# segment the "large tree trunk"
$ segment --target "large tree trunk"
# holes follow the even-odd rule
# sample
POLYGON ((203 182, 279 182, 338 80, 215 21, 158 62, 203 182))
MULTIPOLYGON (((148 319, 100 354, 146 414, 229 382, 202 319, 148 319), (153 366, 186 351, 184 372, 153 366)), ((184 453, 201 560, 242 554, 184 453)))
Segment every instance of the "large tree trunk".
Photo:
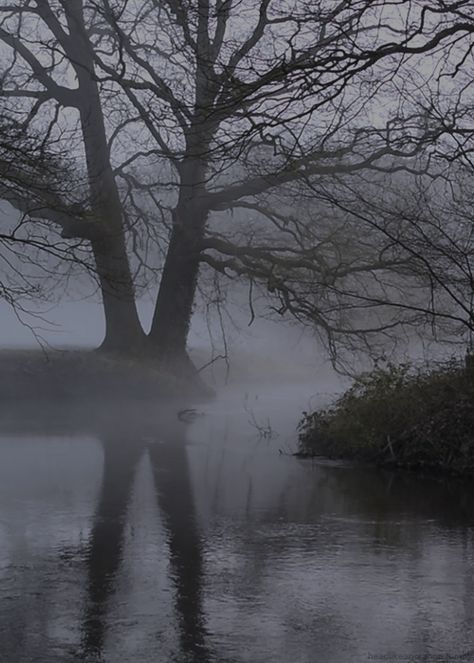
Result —
POLYGON ((206 206, 206 174, 212 139, 218 124, 211 111, 216 92, 209 36, 209 8, 206 0, 198 0, 198 26, 196 44, 196 86, 193 116, 186 135, 186 155, 179 164, 180 178, 180 189, 178 202, 173 214, 173 227, 149 337, 153 350, 163 363, 172 363, 180 370, 194 370, 186 351, 187 339, 191 320, 199 270, 202 241, 209 212, 206 206))
POLYGON ((150 350, 164 365, 168 364, 183 373, 195 371, 186 352, 187 340, 193 309, 198 277, 203 238, 208 215, 206 204, 205 176, 207 165, 205 156, 208 150, 209 140, 206 140, 204 128, 197 121, 197 128, 194 126, 188 137, 187 155, 180 165, 180 191, 177 205, 173 212, 173 226, 161 280, 149 337, 150 350))
POLYGON ((137 312, 133 281, 126 249, 123 222, 123 210, 110 162, 105 126, 98 88, 92 76, 92 61, 84 69, 80 81, 80 88, 82 99, 80 114, 88 171, 92 208, 97 224, 97 238, 91 241, 103 300, 106 327, 105 338, 101 347, 105 350, 121 353, 133 352, 141 348, 145 338, 137 312))
POLYGON ((189 206, 182 207, 178 206, 174 213, 174 223, 161 280, 149 338, 153 351, 164 363, 180 362, 185 364, 187 360, 186 347, 198 277, 201 245, 207 214, 198 211, 190 218, 189 206))
POLYGON ((195 100, 191 121, 185 136, 186 142, 185 156, 178 166, 180 173, 180 189, 178 202, 173 214, 173 227, 149 337, 153 350, 164 364, 170 364, 182 372, 196 372, 187 354, 186 348, 198 278, 203 238, 209 211, 206 205, 206 175, 213 136, 219 124, 218 115, 213 114, 213 104, 217 94, 216 77, 213 65, 214 52, 211 44, 209 27, 210 23, 209 4, 207 0, 197 0, 198 20, 195 50, 196 63, 195 100))
POLYGON ((133 286, 129 269, 123 237, 119 235, 115 237, 109 235, 92 241, 92 245, 101 291, 105 321, 105 336, 101 346, 101 350, 120 354, 133 354, 140 351, 146 339, 139 320, 135 302, 133 286))

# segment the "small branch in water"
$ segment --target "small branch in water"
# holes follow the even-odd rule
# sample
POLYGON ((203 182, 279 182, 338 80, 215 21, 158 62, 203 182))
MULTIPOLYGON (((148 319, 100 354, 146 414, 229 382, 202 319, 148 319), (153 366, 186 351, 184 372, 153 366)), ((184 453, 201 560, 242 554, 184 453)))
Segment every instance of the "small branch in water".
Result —
POLYGON ((252 278, 250 278, 249 282, 249 286, 248 297, 250 313, 251 315, 248 324, 249 328, 252 325, 255 319, 255 312, 253 302, 253 285, 254 283, 252 278))
POLYGON ((283 448, 279 448, 278 451, 279 455, 283 456, 287 456, 292 457, 296 456, 298 452, 295 452, 291 450, 286 447, 281 447, 283 448))
POLYGON ((191 423, 197 418, 204 415, 195 409, 191 408, 189 409, 185 409, 178 411, 177 416, 179 420, 185 423, 191 423))
POLYGON ((220 359, 227 360, 227 356, 225 355, 217 355, 212 359, 208 362, 206 363, 198 369, 197 368, 197 373, 199 373, 215 363, 216 361, 220 359))
POLYGON ((382 455, 386 452, 387 448, 390 452, 391 456, 392 459, 396 459, 395 454, 392 446, 390 434, 387 434, 386 438, 387 442, 387 443, 383 450, 382 451, 382 455))
POLYGON ((252 409, 248 407, 248 396, 246 395, 244 404, 244 408, 250 417, 249 422, 258 432, 259 439, 272 439, 278 437, 278 433, 273 430, 271 426, 270 420, 268 417, 266 425, 258 422, 252 409))

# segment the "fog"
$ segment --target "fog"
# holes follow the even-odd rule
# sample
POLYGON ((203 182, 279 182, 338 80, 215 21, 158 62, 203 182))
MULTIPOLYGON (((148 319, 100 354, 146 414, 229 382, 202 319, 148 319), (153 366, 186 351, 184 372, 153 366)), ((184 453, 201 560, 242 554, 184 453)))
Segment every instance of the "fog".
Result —
MULTIPOLYGON (((184 399, 140 403, 134 400, 105 405, 101 401, 16 402, 3 414, 0 438, 0 597, 1 651, 17 663, 85 660, 115 663, 169 661, 222 662, 313 661, 316 656, 335 663, 396 654, 409 658, 468 653, 474 606, 471 589, 472 518, 470 486, 327 460, 299 461, 290 454, 297 448, 297 425, 303 409, 311 410, 328 402, 348 384, 331 370, 322 348, 302 328, 260 319, 248 329, 245 315, 236 307, 242 326, 228 330, 230 376, 218 361, 203 373, 218 392, 211 400, 185 401, 199 413, 191 424, 179 420, 184 399)), ((55 330, 40 332, 51 347, 96 347, 103 335, 101 308, 90 302, 65 302, 47 311, 55 330)), ((190 352, 198 365, 212 357, 207 325, 196 311, 190 336, 190 352)), ((31 335, 5 307, 4 343, 12 348, 34 345, 31 335)), ((146 320, 150 304, 142 303, 141 313, 146 320)))
POLYGON ((0 0, 0 663, 345 663, 372 660, 471 660, 474 611, 474 434, 474 292, 473 171, 474 43, 473 0, 317 0, 0 0))
MULTIPOLYGON (((260 379, 261 383, 273 378, 320 382, 322 369, 327 377, 333 374, 327 354, 310 330, 276 320, 257 319, 248 327, 249 313, 231 305, 230 313, 236 326, 227 323, 224 332, 228 348, 229 378, 243 381, 260 379)), ((4 302, 0 304, 0 313, 2 321, 2 348, 40 348, 42 344, 46 351, 63 348, 97 348, 104 337, 104 320, 101 305, 92 301, 66 301, 51 305, 45 305, 32 308, 33 315, 24 313, 20 322, 14 310, 4 302), (41 315, 40 321, 34 315, 41 315)), ((193 317, 189 340, 190 352, 196 355, 196 363, 201 366, 224 352, 221 328, 211 329, 211 338, 207 320, 197 313, 193 317)), ((151 316, 153 304, 149 301, 140 301, 139 306, 140 315, 145 323, 151 316)), ((217 358, 214 367, 214 377, 223 383, 225 370, 225 361, 217 358)))
POLYGON ((335 663, 398 652, 407 657, 467 652, 474 613, 470 568, 472 553, 472 491, 470 486, 327 461, 299 461, 288 454, 295 448, 296 426, 302 408, 324 402, 328 381, 283 380, 273 378, 265 382, 247 381, 228 385, 210 402, 194 404, 202 414, 190 425, 177 418, 182 401, 123 407, 42 404, 40 408, 21 407, 21 416, 3 416, 0 440, 0 614, 3 651, 11 661, 131 661, 265 661, 314 660, 315 654, 335 663), (261 437, 257 426, 270 427, 270 435, 261 437))

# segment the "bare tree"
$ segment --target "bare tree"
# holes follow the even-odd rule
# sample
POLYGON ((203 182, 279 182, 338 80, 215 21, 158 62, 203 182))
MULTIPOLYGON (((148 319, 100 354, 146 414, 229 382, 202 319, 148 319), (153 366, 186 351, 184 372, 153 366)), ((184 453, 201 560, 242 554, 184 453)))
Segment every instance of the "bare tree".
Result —
POLYGON ((48 118, 49 135, 53 137, 54 127, 66 113, 73 114, 79 123, 87 170, 89 187, 89 218, 87 222, 69 223, 65 235, 88 240, 92 248, 103 299, 106 324, 105 349, 128 351, 139 345, 143 335, 136 308, 133 284, 126 250, 121 203, 112 170, 99 87, 94 73, 93 50, 86 27, 83 0, 72 0, 64 3, 22 1, 0 8, 0 38, 10 51, 10 57, 5 66, 2 78, 2 94, 5 98, 28 101, 26 121, 33 119, 42 111, 48 118), (25 37, 33 33, 32 40, 25 37))
POLYGON ((384 255, 397 255, 400 267, 397 271, 390 269, 385 282, 391 286, 385 292, 358 289, 353 295, 354 305, 398 312, 398 319, 401 324, 410 313, 425 336, 472 348, 474 325, 474 231, 472 223, 472 203, 473 197, 472 170, 457 160, 447 169, 433 167, 429 173, 410 179, 397 177, 385 178, 383 188, 375 182, 345 182, 337 189, 325 193, 327 200, 368 234, 371 245, 379 244, 384 255))
MULTIPOLYGON (((355 294, 365 287, 395 289, 400 281, 384 282, 390 270, 405 277, 403 259, 394 251, 380 254, 380 244, 348 239, 347 231, 359 232, 341 213, 331 228, 332 212, 326 197, 311 215, 307 205, 300 218, 290 210, 296 195, 330 188, 335 180, 369 172, 421 171, 430 162, 425 149, 447 131, 445 125, 432 126, 404 92, 418 83, 409 72, 428 56, 435 63, 447 58, 461 66, 469 56, 474 29, 469 0, 445 1, 397 0, 391 3, 368 0, 312 3, 269 0, 190 0, 185 2, 146 0, 19 0, 0 9, 0 37, 10 55, 2 75, 2 96, 24 104, 26 122, 34 123, 40 116, 51 140, 68 137, 77 122, 84 152, 89 184, 87 217, 78 218, 66 234, 86 239, 91 244, 102 289, 107 326, 104 348, 126 351, 143 346, 159 358, 183 358, 201 264, 263 284, 279 298, 278 311, 316 322, 329 338, 353 331, 361 337, 371 326, 355 328, 350 318, 355 294), (132 276, 126 249, 126 236, 138 231, 127 219, 126 195, 132 200, 134 191, 148 195, 156 209, 156 224, 170 231, 155 310, 147 344, 136 311, 132 276), (237 209, 248 216, 247 223, 229 230, 228 216, 237 209), (150 182, 143 174, 155 170, 150 182)), ((374 332, 389 329, 395 322, 389 314, 373 324, 374 332)))
MULTIPOLYGON (((175 191, 170 211, 172 229, 149 339, 158 353, 173 356, 184 353, 200 264, 204 262, 217 270, 238 273, 265 284, 281 298, 281 310, 312 319, 329 332, 334 325, 324 304, 330 283, 350 276, 349 304, 341 287, 338 310, 349 312, 358 274, 372 275, 378 270, 398 266, 398 260, 358 260, 357 266, 349 266, 339 257, 331 262, 319 252, 323 231, 296 229, 291 237, 291 222, 269 211, 265 200, 269 192, 302 183, 372 170, 397 170, 405 158, 415 171, 414 159, 443 129, 430 130, 423 113, 402 107, 397 94, 395 112, 384 113, 374 122, 380 98, 391 99, 407 70, 401 75, 404 60, 442 49, 443 56, 461 40, 467 54, 474 25, 461 14, 469 3, 461 2, 450 8, 440 1, 430 8, 419 2, 363 2, 319 3, 315 9, 303 2, 291 6, 266 0, 256 3, 202 0, 186 3, 148 1, 140 4, 107 0, 94 4, 113 32, 108 37, 108 48, 96 53, 96 63, 110 81, 121 86, 141 124, 148 129, 141 154, 169 164, 163 186, 175 191), (255 235, 229 237, 228 225, 221 234, 208 231, 217 214, 238 208, 250 210, 264 222, 269 220, 274 242, 258 246, 255 235)), ((339 332, 350 330, 339 318, 339 332)), ((317 227, 319 218, 309 220, 317 227)))

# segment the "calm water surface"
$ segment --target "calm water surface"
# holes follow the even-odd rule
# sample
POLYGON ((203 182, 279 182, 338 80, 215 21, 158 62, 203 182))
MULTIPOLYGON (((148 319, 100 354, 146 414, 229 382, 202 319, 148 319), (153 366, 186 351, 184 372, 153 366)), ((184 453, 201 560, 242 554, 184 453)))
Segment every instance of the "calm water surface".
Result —
POLYGON ((226 388, 215 402, 200 406, 207 413, 189 426, 177 420, 177 404, 165 404, 143 414, 138 407, 127 406, 98 414, 92 406, 77 407, 73 413, 45 408, 40 412, 12 413, 3 421, 0 442, 0 661, 8 663, 45 663, 77 661, 132 662, 302 663, 380 660, 474 660, 474 582, 473 491, 468 483, 399 475, 371 469, 298 460, 281 453, 294 448, 296 420, 312 393, 310 384, 284 386, 264 385, 250 389, 226 388), (270 429, 266 437, 259 436, 258 427, 270 429))

